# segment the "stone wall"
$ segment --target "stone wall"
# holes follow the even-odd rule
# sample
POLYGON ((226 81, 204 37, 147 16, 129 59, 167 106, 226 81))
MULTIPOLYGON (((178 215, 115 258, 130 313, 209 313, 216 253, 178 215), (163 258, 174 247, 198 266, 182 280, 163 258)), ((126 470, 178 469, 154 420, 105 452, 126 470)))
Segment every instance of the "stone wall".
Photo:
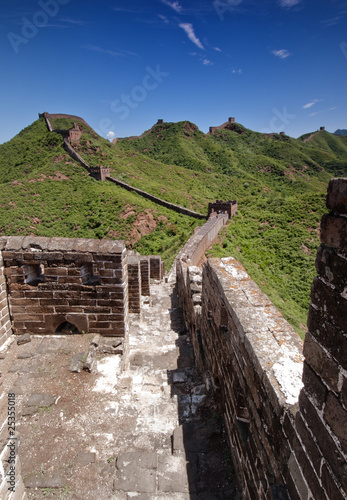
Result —
POLYGON ((12 332, 11 324, 8 305, 7 289, 4 271, 2 252, 0 246, 0 347, 11 336, 12 332))
POLYGON ((128 283, 129 305, 129 312, 134 313, 140 313, 141 309, 141 279, 140 256, 128 256, 128 283))
POLYGON ((141 256, 140 259, 141 282, 141 292, 143 296, 149 296, 150 294, 150 268, 149 257, 147 256, 141 256))
POLYGON ((241 265, 232 258, 222 259, 209 259, 202 270, 187 263, 184 258, 177 261, 177 279, 180 301, 190 333, 197 365, 211 381, 221 403, 234 464, 245 499, 347 500, 347 322, 347 179, 333 179, 328 187, 327 206, 331 212, 323 217, 321 227, 321 246, 317 253, 316 268, 319 276, 313 281, 307 333, 304 345, 296 333, 247 274, 241 265))
POLYGON ((285 498, 286 490, 286 473, 290 450, 283 424, 287 419, 293 419, 301 387, 303 357, 301 340, 293 329, 251 279, 239 263, 232 258, 220 259, 210 259, 203 269, 202 290, 202 305, 200 330, 201 342, 198 338, 193 344, 199 344, 200 350, 198 354, 211 378, 213 387, 219 394, 234 463, 245 498, 255 500, 270 498, 285 498))
POLYGON ((341 500, 347 498, 347 294, 347 179, 332 179, 328 186, 327 206, 331 213, 323 216, 321 224, 321 240, 322 244, 317 253, 316 266, 318 276, 313 283, 311 293, 311 303, 308 319, 308 331, 304 346, 305 361, 303 374, 304 388, 301 392, 292 441, 292 451, 288 481, 293 499, 318 499, 341 500))
POLYGON ((235 123, 235 119, 234 117, 230 117, 228 120, 228 122, 226 122, 219 126, 213 127, 209 127, 209 134, 213 134, 216 130, 220 130, 226 128, 227 125, 231 123, 235 123))
POLYGON ((186 215, 200 219, 206 219, 207 217, 194 211, 188 209, 161 199, 153 195, 142 190, 132 186, 124 182, 112 177, 108 177, 108 180, 130 191, 135 192, 146 198, 151 200, 158 204, 175 211, 181 214, 186 215))
POLYGON ((3 255, 13 329, 15 335, 29 334, 51 334, 68 331, 98 333, 105 336, 118 336, 127 339, 128 323, 128 282, 125 245, 122 241, 55 238, 25 237, 9 237, 3 240, 3 255))

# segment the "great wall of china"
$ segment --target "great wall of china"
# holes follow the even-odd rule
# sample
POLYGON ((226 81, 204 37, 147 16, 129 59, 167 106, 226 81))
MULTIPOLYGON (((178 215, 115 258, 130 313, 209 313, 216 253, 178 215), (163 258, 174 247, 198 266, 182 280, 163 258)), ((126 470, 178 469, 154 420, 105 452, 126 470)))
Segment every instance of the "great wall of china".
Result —
MULTIPOLYGON (((323 216, 321 224, 321 242, 316 261, 317 277, 313 282, 306 340, 302 342, 292 328, 234 258, 210 259, 201 266, 205 250, 236 211, 238 204, 217 202, 210 205, 210 218, 189 240, 175 260, 175 267, 165 279, 174 283, 194 351, 194 360, 206 384, 215 395, 223 415, 230 450, 242 498, 254 500, 347 500, 347 377, 346 344, 347 204, 347 179, 332 179, 328 185, 327 206, 329 213, 323 216)), ((27 340, 32 335, 51 335, 70 328, 72 332, 87 332, 119 340, 123 371, 129 369, 129 314, 141 315, 143 304, 141 297, 149 294, 154 279, 159 281, 164 279, 164 270, 159 256, 147 257, 129 254, 123 242, 57 238, 15 237, 0 238, 0 342, 3 346, 2 359, 6 358, 14 338, 27 340)), ((15 500, 26 499, 23 481, 18 473, 15 492, 7 492, 7 475, 10 468, 7 430, 7 394, 3 393, 1 403, 1 498, 15 500)), ((177 498, 167 493, 157 497, 153 489, 147 498, 177 498)), ((16 444, 14 455, 20 471, 18 448, 16 444)))

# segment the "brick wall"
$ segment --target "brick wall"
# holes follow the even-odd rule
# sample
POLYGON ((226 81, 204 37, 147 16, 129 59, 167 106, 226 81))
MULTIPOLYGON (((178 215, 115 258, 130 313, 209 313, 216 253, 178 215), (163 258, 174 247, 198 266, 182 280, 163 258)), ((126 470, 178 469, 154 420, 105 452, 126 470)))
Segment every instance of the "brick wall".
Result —
POLYGON ((250 278, 241 265, 232 258, 222 259, 210 259, 203 267, 202 280, 198 268, 189 265, 184 258, 177 261, 178 292, 193 346, 197 365, 210 377, 221 404, 234 463, 245 499, 347 500, 347 252, 347 179, 332 179, 328 188, 327 205, 330 213, 322 217, 321 232, 322 244, 317 253, 316 268, 319 276, 313 281, 307 333, 304 345, 296 333, 250 278))
POLYGON ((305 386, 300 395, 299 411, 296 417, 296 431, 293 436, 291 463, 288 480, 292 497, 296 499, 341 500, 347 498, 347 294, 347 179, 332 179, 328 186, 327 206, 331 213, 323 216, 321 224, 321 240, 322 244, 317 253, 316 266, 318 276, 313 283, 311 293, 311 303, 308 319, 308 331, 304 346, 305 361, 303 377, 305 386))
POLYGON ((9 338, 12 333, 12 331, 9 313, 7 291, 6 282, 4 272, 3 260, 1 248, 1 241, 0 243, 0 347, 9 338))
POLYGON ((105 336, 114 336, 127 337, 128 323, 128 292, 125 243, 119 241, 57 238, 19 237, 10 237, 6 240, 3 257, 9 294, 10 310, 14 333, 19 336, 25 333, 40 334, 53 334, 66 322, 75 326, 79 332, 99 333, 105 336))
POLYGON ((163 278, 162 273, 162 266, 161 257, 157 255, 158 256, 151 256, 149 257, 150 269, 150 279, 160 280, 163 278))
POLYGON ((150 296, 150 272, 149 257, 147 256, 140 256, 140 260, 141 282, 141 291, 142 295, 146 296, 150 296))
POLYGON ((234 463, 245 498, 255 500, 271 498, 285 498, 286 492, 286 473, 291 450, 282 423, 295 415, 301 384, 303 356, 301 340, 293 329, 251 279, 240 264, 232 258, 222 259, 209 259, 203 269, 201 322, 200 329, 200 348, 214 387, 219 394, 234 463))
POLYGON ((134 313, 140 313, 141 309, 141 279, 140 256, 128 256, 128 284, 129 306, 129 312, 134 313))
POLYGON ((206 219, 207 217, 194 211, 188 209, 172 203, 166 201, 142 190, 138 188, 132 186, 124 182, 112 177, 108 177, 108 180, 130 191, 136 192, 138 194, 154 202, 179 213, 200 219, 206 219))

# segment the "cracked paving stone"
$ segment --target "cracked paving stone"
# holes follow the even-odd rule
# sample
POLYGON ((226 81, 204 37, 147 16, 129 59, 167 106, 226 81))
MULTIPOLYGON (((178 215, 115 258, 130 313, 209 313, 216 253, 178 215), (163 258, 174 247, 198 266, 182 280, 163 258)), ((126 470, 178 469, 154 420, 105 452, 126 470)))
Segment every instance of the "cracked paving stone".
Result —
POLYGON ((160 492, 170 492, 189 493, 189 486, 187 474, 186 460, 185 457, 179 456, 158 456, 158 487, 160 492))
POLYGON ((35 406, 40 408, 49 407, 53 405, 55 401, 57 396, 46 394, 33 394, 29 397, 27 405, 28 407, 35 406))
POLYGON ((156 477, 157 457, 156 453, 136 452, 126 452, 118 455, 116 466, 117 470, 113 485, 114 491, 120 490, 147 493, 155 493, 156 489, 156 477))
POLYGON ((95 463, 96 459, 96 454, 93 452, 79 452, 76 458, 76 464, 79 465, 85 466, 91 463, 95 463))
POLYGON ((58 474, 48 475, 36 474, 32 474, 24 478, 24 483, 27 488, 63 488, 67 484, 67 480, 62 476, 58 474))

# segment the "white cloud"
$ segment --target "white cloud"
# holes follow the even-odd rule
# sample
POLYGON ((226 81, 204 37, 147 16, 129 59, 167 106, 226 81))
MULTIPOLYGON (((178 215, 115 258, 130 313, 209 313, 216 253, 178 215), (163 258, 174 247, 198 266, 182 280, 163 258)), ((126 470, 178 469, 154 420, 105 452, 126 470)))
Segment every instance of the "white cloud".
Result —
POLYGON ((289 8, 294 6, 300 3, 301 0, 280 0, 280 5, 283 7, 289 7, 289 8))
POLYGON ((207 66, 211 66, 215 64, 214 63, 207 59, 204 59, 203 61, 203 65, 207 66))
POLYGON ((126 50, 118 51, 114 51, 109 49, 105 49, 101 47, 89 44, 82 46, 82 48, 95 52, 97 52, 115 57, 117 58, 120 57, 137 56, 137 54, 126 50))
POLYGON ((158 13, 158 17, 166 24, 169 24, 169 21, 166 16, 159 14, 158 13))
POLYGON ((170 7, 178 13, 181 13, 183 9, 181 5, 180 5, 178 1, 174 1, 172 2, 168 0, 161 0, 161 2, 170 7))
POLYGON ((303 106, 303 109, 307 109, 310 108, 316 104, 317 102, 321 102, 323 100, 321 99, 314 99, 314 100, 308 103, 303 106))
POLYGON ((219 52, 222 52, 222 50, 218 47, 214 47, 214 51, 215 50, 219 52))
POLYGON ((114 138, 116 134, 114 133, 116 132, 110 131, 107 133, 107 137, 111 143, 114 138))
POLYGON ((239 70, 233 69, 232 68, 232 73, 235 74, 242 74, 242 72, 243 74, 242 69, 237 69, 239 70))
POLYGON ((273 49, 272 54, 279 58, 284 59, 290 56, 291 55, 288 50, 284 49, 279 49, 281 50, 274 50, 273 49))
POLYGON ((195 45, 201 49, 204 49, 204 47, 198 38, 196 37, 193 26, 191 23, 183 23, 179 24, 180 29, 181 28, 185 31, 188 37, 195 45))

